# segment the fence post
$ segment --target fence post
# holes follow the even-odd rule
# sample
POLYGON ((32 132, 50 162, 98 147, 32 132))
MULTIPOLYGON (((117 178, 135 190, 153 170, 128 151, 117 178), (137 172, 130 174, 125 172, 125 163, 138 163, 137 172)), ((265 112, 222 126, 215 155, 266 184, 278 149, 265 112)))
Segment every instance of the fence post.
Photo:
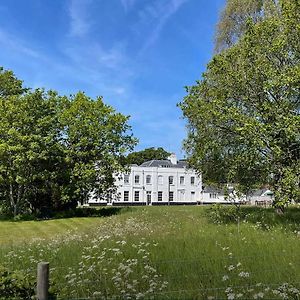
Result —
POLYGON ((37 268, 37 299, 40 300, 48 300, 49 279, 49 263, 47 262, 39 262, 37 268))

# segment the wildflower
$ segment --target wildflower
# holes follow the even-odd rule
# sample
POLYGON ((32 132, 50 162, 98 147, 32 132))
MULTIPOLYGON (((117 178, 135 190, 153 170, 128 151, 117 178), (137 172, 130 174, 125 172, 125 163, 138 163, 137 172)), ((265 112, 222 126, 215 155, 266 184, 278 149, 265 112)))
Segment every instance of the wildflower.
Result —
POLYGON ((264 293, 263 292, 259 292, 259 293, 254 295, 253 298, 256 299, 263 298, 264 297, 264 293))
POLYGON ((231 271, 235 269, 234 265, 230 265, 228 268, 229 271, 231 271))
POLYGON ((222 278, 222 281, 225 281, 229 279, 229 276, 228 275, 224 275, 222 278))
POLYGON ((250 274, 247 272, 241 272, 237 275, 240 277, 242 277, 246 278, 250 277, 250 274))
POLYGON ((229 293, 228 295, 227 293, 227 298, 228 300, 232 300, 235 299, 235 294, 233 293, 229 293))

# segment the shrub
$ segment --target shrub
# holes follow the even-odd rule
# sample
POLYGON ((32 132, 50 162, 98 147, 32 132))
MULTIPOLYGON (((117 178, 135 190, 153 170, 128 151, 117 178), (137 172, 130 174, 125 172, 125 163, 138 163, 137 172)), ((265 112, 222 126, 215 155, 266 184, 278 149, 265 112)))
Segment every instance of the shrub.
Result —
POLYGON ((35 280, 28 275, 18 271, 13 272, 1 266, 0 267, 0 299, 33 299, 35 293, 34 290, 35 284, 35 280))

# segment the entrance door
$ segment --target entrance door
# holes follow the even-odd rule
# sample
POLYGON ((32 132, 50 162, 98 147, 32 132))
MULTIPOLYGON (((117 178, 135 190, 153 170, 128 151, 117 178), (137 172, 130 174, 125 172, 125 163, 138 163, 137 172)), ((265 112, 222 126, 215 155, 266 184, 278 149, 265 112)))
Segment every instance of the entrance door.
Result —
POLYGON ((147 191, 146 193, 147 199, 147 205, 151 205, 151 191, 147 191))

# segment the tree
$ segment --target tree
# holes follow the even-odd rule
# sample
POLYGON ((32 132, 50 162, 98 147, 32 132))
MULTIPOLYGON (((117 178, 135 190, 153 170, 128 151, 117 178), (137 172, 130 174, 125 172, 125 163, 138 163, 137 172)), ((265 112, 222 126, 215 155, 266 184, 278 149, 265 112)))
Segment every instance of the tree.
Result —
POLYGON ((227 0, 226 6, 225 6, 220 15, 220 18, 217 27, 215 39, 215 50, 217 53, 233 45, 237 42, 247 29, 247 23, 249 19, 255 23, 262 21, 265 17, 271 14, 274 14, 279 11, 278 1, 276 0, 227 0))
POLYGON ((146 161, 157 159, 155 160, 162 160, 167 159, 170 154, 169 152, 165 151, 162 147, 158 147, 157 149, 154 147, 150 147, 152 148, 147 148, 143 150, 135 152, 130 153, 125 160, 126 164, 135 164, 139 165, 146 161))
POLYGON ((80 92, 73 96, 63 97, 52 91, 46 92, 41 89, 32 90, 22 88, 22 82, 17 79, 11 71, 5 71, 1 69, 0 76, 0 199, 0 209, 14 215, 27 212, 32 213, 46 214, 76 206, 78 201, 83 202, 91 191, 95 191, 99 194, 103 194, 112 190, 114 185, 113 174, 123 169, 122 162, 126 152, 132 150, 136 142, 131 133, 128 123, 128 117, 116 112, 112 107, 104 104, 100 96, 94 100, 80 92))
POLYGON ((62 134, 66 155, 66 160, 70 170, 70 184, 68 188, 72 190, 72 197, 78 201, 85 202, 89 193, 92 189, 98 197, 104 197, 108 193, 113 192, 114 186, 114 174, 122 171, 125 152, 131 151, 136 143, 136 139, 129 133, 130 127, 127 122, 129 117, 116 112, 111 106, 104 104, 101 96, 94 99, 89 98, 84 93, 80 92, 65 101, 64 107, 60 116, 60 121, 64 128, 62 134))
POLYGON ((190 164, 202 171, 205 179, 215 182, 219 180, 238 183, 239 190, 247 191, 254 186, 267 183, 275 190, 275 201, 278 206, 282 207, 291 200, 299 201, 300 163, 300 28, 300 1, 290 0, 276 1, 279 8, 278 13, 268 14, 259 22, 254 22, 249 19, 244 33, 235 44, 214 56, 203 75, 203 79, 187 89, 188 94, 180 104, 185 117, 188 121, 188 136, 183 145, 188 152, 190 164))

